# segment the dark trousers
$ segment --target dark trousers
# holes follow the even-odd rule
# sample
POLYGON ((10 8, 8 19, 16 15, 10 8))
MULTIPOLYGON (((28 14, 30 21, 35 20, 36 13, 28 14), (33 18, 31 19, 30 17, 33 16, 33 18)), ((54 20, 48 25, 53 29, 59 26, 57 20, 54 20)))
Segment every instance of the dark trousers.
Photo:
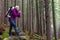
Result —
POLYGON ((10 18, 9 19, 10 27, 9 32, 9 36, 12 36, 12 29, 13 27, 15 31, 19 36, 19 32, 16 26, 14 19, 10 18))

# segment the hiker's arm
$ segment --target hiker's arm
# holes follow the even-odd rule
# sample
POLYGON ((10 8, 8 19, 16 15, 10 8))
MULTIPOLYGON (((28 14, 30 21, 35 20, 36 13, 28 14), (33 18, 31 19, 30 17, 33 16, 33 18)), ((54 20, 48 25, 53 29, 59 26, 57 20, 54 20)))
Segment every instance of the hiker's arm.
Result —
POLYGON ((18 12, 18 17, 20 17, 21 13, 21 11, 18 12))

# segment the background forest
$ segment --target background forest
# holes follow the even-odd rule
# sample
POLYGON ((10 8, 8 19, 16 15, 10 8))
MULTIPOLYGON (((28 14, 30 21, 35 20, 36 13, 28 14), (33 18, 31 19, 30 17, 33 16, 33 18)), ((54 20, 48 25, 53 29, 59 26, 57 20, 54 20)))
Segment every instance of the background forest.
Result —
MULTIPOLYGON (((25 40, 60 40, 60 0, 0 0, 0 38, 1 40, 5 38, 6 38, 10 37, 8 36, 9 26, 8 18, 5 17, 5 15, 9 7, 12 6, 19 5, 20 9, 22 12, 20 15, 22 16, 19 18, 18 17, 16 21, 16 25, 17 25, 20 32, 23 32, 23 35, 25 32, 25 37, 27 34, 27 39, 25 40)), ((16 36, 15 32, 16 31, 12 30, 14 32, 11 32, 15 35, 13 36, 16 36)), ((23 40, 22 38, 21 40, 23 40)), ((20 39, 19 38, 19 40, 20 40, 20 39)))

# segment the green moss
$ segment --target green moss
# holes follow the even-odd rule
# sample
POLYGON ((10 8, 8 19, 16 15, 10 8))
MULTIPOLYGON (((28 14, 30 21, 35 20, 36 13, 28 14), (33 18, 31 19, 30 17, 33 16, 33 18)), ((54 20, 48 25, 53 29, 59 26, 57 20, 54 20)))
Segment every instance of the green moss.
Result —
POLYGON ((9 34, 7 33, 2 33, 4 34, 0 35, 1 38, 5 38, 9 37, 9 34))

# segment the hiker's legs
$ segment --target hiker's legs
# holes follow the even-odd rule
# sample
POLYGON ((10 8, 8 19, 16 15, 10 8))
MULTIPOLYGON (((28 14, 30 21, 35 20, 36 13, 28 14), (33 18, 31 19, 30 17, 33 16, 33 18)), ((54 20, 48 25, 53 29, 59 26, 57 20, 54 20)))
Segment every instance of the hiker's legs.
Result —
POLYGON ((15 24, 13 26, 16 33, 19 35, 19 33, 18 29, 15 24))
POLYGON ((11 23, 16 33, 19 35, 19 32, 16 25, 14 20, 12 18, 12 22, 11 23))
POLYGON ((14 19, 10 18, 9 17, 9 21, 10 23, 13 27, 16 33, 19 35, 19 32, 16 26, 14 19))
POLYGON ((9 32, 9 36, 12 36, 12 21, 10 17, 9 19, 10 27, 9 32))
POLYGON ((12 25, 10 24, 9 35, 10 36, 12 36, 12 25))

